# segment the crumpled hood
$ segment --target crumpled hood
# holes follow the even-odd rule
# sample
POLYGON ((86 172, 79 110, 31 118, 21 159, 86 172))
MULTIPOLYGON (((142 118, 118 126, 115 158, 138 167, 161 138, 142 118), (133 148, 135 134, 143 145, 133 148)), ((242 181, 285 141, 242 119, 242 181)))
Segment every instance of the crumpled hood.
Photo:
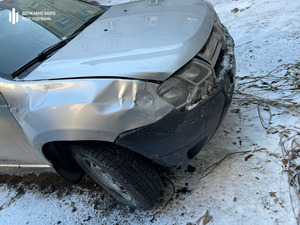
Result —
POLYGON ((25 80, 59 79, 70 78, 124 78, 154 80, 161 81, 167 78, 194 57, 206 42, 210 34, 215 18, 215 14, 211 5, 201 0, 160 0, 158 1, 151 0, 147 1, 132 2, 113 6, 109 9, 98 19, 70 42, 47 60, 25 78, 25 80))

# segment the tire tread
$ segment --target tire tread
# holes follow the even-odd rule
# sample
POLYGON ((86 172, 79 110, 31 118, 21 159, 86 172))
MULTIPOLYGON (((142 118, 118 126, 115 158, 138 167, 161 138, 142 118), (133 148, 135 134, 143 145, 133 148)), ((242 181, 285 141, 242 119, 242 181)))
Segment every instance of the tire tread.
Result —
POLYGON ((154 167, 148 160, 137 154, 133 152, 122 147, 112 148, 114 147, 103 144, 95 143, 86 143, 82 144, 77 144, 71 147, 73 154, 80 154, 84 153, 99 161, 103 165, 106 167, 116 175, 135 193, 137 205, 136 207, 143 210, 151 208, 154 204, 161 191, 162 185, 160 177, 156 171, 154 167))

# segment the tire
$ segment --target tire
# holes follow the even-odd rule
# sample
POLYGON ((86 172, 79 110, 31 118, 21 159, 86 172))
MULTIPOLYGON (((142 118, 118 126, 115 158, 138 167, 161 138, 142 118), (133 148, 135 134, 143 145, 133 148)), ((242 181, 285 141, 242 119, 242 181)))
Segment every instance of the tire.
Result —
POLYGON ((153 165, 146 159, 133 152, 121 147, 117 147, 113 144, 93 143, 87 143, 83 144, 78 144, 70 146, 71 148, 72 154, 75 160, 82 168, 85 172, 108 192, 118 201, 125 204, 142 210, 146 210, 151 208, 160 194, 162 186, 161 180, 153 165))

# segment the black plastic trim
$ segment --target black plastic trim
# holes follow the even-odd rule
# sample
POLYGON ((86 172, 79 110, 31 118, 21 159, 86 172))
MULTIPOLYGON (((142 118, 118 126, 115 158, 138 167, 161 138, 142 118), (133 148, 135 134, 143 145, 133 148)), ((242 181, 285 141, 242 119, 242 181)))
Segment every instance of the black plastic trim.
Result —
POLYGON ((220 80, 215 90, 206 98, 200 102, 192 110, 187 110, 184 108, 178 109, 173 111, 157 122, 135 130, 126 132, 120 135, 114 143, 132 150, 152 160, 157 163, 165 166, 176 165, 185 165, 188 163, 189 159, 196 155, 207 143, 212 137, 216 131, 224 117, 230 104, 233 93, 234 85, 231 78, 233 75, 231 71, 228 71, 228 73, 224 75, 224 79, 220 80))

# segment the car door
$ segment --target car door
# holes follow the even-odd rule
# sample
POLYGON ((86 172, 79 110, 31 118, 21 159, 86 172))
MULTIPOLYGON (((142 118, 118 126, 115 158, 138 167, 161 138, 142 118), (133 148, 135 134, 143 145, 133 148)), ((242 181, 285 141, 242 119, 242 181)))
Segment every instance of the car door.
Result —
POLYGON ((37 152, 30 144, 26 137, 21 128, 11 113, 1 93, 0 94, 0 164, 48 164, 46 160, 41 157, 37 152))

